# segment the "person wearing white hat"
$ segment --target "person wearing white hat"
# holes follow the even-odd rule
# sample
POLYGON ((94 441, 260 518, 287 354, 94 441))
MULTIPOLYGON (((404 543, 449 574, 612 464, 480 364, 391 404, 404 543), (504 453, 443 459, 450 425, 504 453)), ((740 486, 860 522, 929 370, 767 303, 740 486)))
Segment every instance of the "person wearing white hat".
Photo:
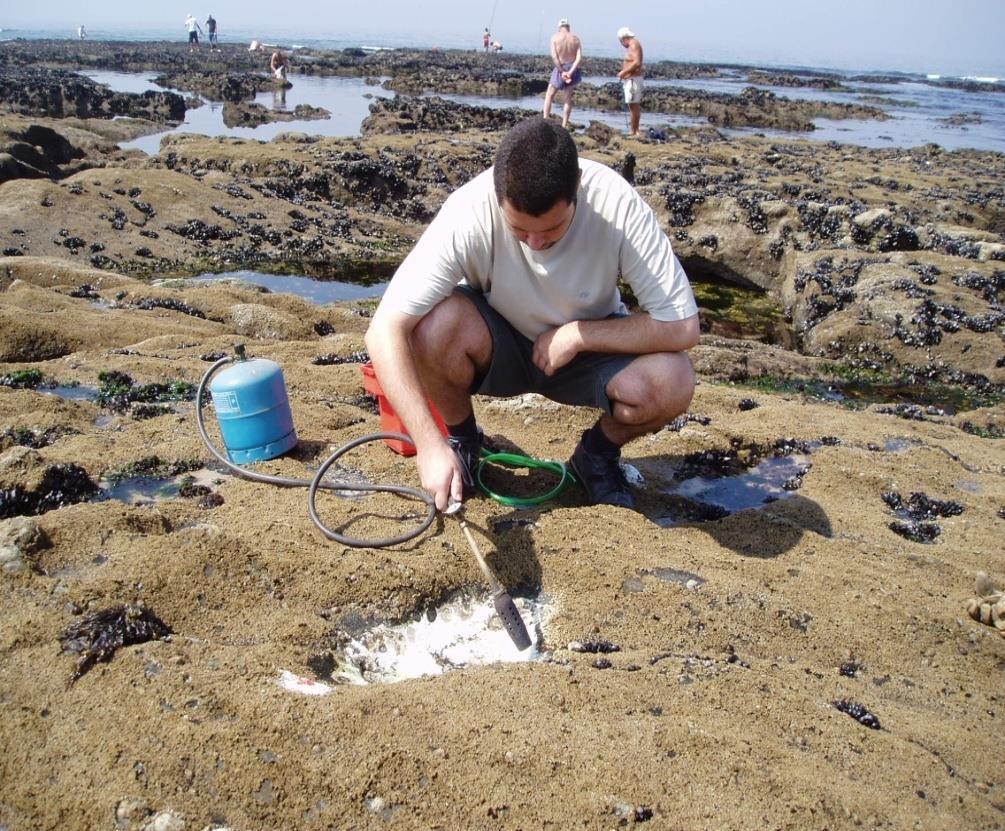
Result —
POLYGON ((545 98, 543 113, 545 119, 550 118, 552 102, 556 93, 560 90, 564 92, 563 127, 569 128, 572 106, 573 88, 581 82, 580 65, 582 61, 582 51, 580 38, 572 33, 568 19, 562 18, 558 24, 558 31, 551 36, 550 47, 552 60, 554 64, 545 98))
POLYGON ((635 34, 628 26, 622 26, 617 33, 618 40, 627 51, 623 60, 622 68, 616 76, 622 81, 625 102, 629 109, 631 122, 629 130, 629 136, 639 136, 639 127, 641 112, 643 56, 642 46, 635 34))
POLYGON ((199 42, 199 35, 203 32, 195 17, 190 12, 185 20, 185 24, 188 34, 189 51, 194 52, 199 42))

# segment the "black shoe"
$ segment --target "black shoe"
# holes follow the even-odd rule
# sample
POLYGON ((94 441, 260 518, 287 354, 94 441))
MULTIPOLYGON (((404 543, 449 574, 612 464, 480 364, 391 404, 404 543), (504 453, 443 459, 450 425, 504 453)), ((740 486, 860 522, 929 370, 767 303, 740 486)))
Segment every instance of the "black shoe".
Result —
POLYGON ((477 439, 463 437, 447 436, 447 443, 453 449, 461 464, 463 484, 463 496, 467 498, 477 491, 477 475, 484 435, 479 429, 477 439))
POLYGON ((619 464, 620 454, 591 453, 586 450, 581 439, 574 452, 569 464, 576 477, 586 492, 590 505, 605 504, 633 509, 635 508, 634 498, 624 473, 619 464))

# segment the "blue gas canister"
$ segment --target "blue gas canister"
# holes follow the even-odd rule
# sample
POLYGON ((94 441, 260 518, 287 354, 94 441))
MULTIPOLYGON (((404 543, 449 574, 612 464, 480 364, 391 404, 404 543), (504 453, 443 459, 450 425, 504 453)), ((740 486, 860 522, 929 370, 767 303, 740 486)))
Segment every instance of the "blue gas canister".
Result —
POLYGON ((281 369, 277 363, 266 359, 256 358, 237 361, 214 377, 209 386, 211 396, 228 457, 238 464, 274 458, 294 447, 297 442, 289 401, 281 369))

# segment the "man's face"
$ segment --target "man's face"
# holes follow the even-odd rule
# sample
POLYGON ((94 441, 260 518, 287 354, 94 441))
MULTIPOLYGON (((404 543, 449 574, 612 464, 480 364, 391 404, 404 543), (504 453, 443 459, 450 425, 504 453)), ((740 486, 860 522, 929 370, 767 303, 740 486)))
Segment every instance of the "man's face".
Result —
POLYGON ((516 239, 535 251, 542 251, 550 248, 560 241, 568 230, 575 214, 575 203, 561 200, 541 216, 534 216, 521 212, 513 207, 508 199, 504 199, 501 208, 507 226, 516 239))

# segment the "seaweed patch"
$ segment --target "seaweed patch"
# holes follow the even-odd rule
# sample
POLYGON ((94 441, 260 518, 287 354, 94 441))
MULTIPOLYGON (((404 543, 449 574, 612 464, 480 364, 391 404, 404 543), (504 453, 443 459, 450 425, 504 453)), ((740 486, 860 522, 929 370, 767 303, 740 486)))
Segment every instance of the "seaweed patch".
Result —
POLYGON ((70 685, 80 678, 97 662, 109 662, 119 648, 152 640, 166 640, 173 631, 157 615, 142 605, 125 604, 107 608, 89 615, 66 628, 60 636, 60 641, 63 651, 81 656, 70 679, 70 685))

